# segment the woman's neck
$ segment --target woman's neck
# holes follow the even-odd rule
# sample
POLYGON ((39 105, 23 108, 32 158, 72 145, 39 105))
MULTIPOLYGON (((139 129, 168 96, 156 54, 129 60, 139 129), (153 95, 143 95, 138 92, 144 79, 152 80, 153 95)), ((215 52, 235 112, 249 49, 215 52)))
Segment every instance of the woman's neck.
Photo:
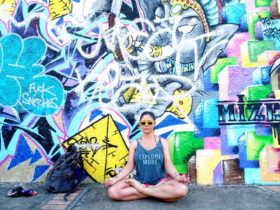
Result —
POLYGON ((151 139, 155 138, 155 136, 154 132, 150 132, 152 133, 143 133, 142 138, 143 139, 151 139))

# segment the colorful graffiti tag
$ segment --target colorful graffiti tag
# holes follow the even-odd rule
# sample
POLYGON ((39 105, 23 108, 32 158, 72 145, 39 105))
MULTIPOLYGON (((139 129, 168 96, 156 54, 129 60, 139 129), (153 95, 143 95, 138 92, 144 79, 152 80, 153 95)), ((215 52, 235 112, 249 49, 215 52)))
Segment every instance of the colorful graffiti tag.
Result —
POLYGON ((76 143, 82 152, 86 171, 94 181, 103 182, 106 178, 114 176, 126 163, 129 144, 142 134, 137 124, 139 115, 146 110, 152 110, 157 118, 156 133, 169 142, 172 160, 179 172, 189 174, 192 182, 200 184, 280 184, 280 168, 279 111, 280 87, 279 83, 280 49, 279 20, 280 6, 276 0, 123 0, 116 1, 110 0, 99 1, 90 0, 0 0, 0 181, 42 181, 53 163, 65 150, 69 145, 76 143))

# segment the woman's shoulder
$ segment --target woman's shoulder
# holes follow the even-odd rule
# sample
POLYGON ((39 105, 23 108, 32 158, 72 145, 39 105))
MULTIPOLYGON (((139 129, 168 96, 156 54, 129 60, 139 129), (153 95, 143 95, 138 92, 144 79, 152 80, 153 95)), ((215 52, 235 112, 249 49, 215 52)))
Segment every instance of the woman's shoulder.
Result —
POLYGON ((166 142, 166 139, 160 136, 156 136, 158 137, 156 138, 163 142, 166 142))
POLYGON ((138 141, 138 140, 134 140, 130 142, 130 148, 134 149, 133 148, 135 149, 137 147, 138 141))
POLYGON ((164 146, 168 145, 168 143, 166 139, 159 136, 158 138, 162 145, 164 146))

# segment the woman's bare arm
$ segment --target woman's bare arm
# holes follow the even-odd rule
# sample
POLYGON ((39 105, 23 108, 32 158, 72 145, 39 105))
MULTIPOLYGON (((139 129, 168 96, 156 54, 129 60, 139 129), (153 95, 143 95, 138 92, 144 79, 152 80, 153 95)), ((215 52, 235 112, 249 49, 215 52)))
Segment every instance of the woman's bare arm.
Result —
POLYGON ((171 160, 169 146, 166 140, 165 139, 161 139, 162 145, 163 145, 164 159, 164 163, 165 169, 168 174, 174 178, 180 174, 177 171, 177 170, 173 164, 171 160))
POLYGON ((118 178, 118 180, 120 180, 126 177, 133 171, 134 167, 134 156, 137 145, 137 143, 138 142, 135 141, 131 142, 129 149, 129 153, 128 160, 127 164, 125 166, 117 176, 118 178))
POLYGON ((162 144, 163 146, 164 158, 164 162, 166 173, 168 174, 179 182, 185 183, 188 182, 187 177, 184 175, 180 175, 172 162, 170 157, 170 153, 169 146, 166 140, 165 139, 161 139, 162 144))
POLYGON ((137 141, 132 141, 129 148, 129 152, 127 164, 126 164, 118 175, 113 178, 108 179, 105 183, 106 186, 111 186, 115 184, 117 182, 128 176, 132 171, 134 168, 134 157, 135 151, 137 147, 137 141))

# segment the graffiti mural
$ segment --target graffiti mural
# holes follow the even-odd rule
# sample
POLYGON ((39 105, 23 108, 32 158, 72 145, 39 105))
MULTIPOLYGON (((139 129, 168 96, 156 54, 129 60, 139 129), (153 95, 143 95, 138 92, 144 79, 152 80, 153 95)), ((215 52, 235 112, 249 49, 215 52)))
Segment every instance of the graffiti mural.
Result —
POLYGON ((76 144, 82 153, 88 177, 97 182, 102 182, 106 179, 115 175, 126 163, 130 141, 138 139, 142 132, 137 125, 140 114, 146 110, 153 111, 157 118, 156 133, 168 141, 173 162, 180 173, 187 173, 192 183, 203 184, 253 184, 280 185, 280 121, 279 116, 280 82, 280 40, 279 29, 280 7, 276 0, 154 0, 106 0, 102 1, 90 0, 0 0, 0 181, 43 181, 52 164, 63 154, 69 145, 76 144), (18 176, 24 171, 25 176, 18 176))
POLYGON ((91 125, 79 133, 65 141, 64 145, 66 148, 71 145, 76 145, 78 149, 82 154, 81 156, 83 160, 85 170, 94 180, 99 182, 103 182, 109 178, 115 176, 117 172, 116 170, 125 166, 128 158, 128 148, 111 116, 108 115, 95 122, 91 125))

